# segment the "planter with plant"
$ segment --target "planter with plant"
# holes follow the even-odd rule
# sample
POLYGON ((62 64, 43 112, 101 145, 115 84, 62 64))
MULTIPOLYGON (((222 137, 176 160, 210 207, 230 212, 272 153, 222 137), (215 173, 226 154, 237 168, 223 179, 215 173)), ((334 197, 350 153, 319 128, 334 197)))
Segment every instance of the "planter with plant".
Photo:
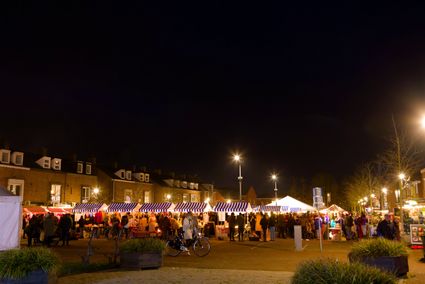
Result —
POLYGON ((59 259, 53 252, 46 248, 28 248, 24 249, 14 249, 3 252, 0 253, 0 283, 17 284, 45 284, 56 283, 57 278, 56 273, 59 266, 59 259))
POLYGON ((330 283, 339 284, 356 284, 371 283, 394 284, 398 282, 395 276, 389 273, 384 272, 376 268, 364 265, 360 263, 344 263, 330 259, 320 259, 318 260, 313 260, 302 263, 297 269, 291 281, 292 284, 303 284, 307 283, 324 284, 330 283))
POLYGON ((139 239, 135 239, 127 240, 120 245, 120 263, 121 267, 128 268, 135 268, 139 269, 152 268, 158 268, 162 266, 163 256, 163 251, 165 247, 165 244, 162 240, 154 238, 143 238, 139 239))
POLYGON ((399 242, 385 239, 383 238, 375 238, 377 239, 364 240, 354 244, 348 256, 351 263, 352 262, 360 262, 368 265, 373 266, 385 271, 391 272, 400 277, 406 275, 409 270, 408 263, 408 254, 405 245, 399 242))

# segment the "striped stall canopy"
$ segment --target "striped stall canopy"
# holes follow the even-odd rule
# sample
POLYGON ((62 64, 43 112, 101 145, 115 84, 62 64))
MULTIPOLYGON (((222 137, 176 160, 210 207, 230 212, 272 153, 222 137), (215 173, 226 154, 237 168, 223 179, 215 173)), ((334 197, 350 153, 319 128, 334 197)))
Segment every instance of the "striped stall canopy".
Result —
POLYGON ((108 207, 107 211, 110 212, 131 212, 135 210, 138 205, 138 203, 111 203, 108 207))
POLYGON ((288 211, 293 212, 298 212, 302 211, 302 209, 298 207, 294 208, 290 208, 290 210, 288 211))
POLYGON ((181 212, 204 212, 205 208, 207 207, 207 203, 199 202, 187 202, 183 203, 177 203, 175 208, 174 211, 181 212))
POLYGON ((93 213, 98 212, 103 205, 104 204, 98 203, 77 203, 75 207, 71 210, 75 213, 83 213, 88 212, 93 213))
POLYGON ((29 214, 46 214, 47 212, 48 211, 44 208, 40 206, 24 206, 23 208, 23 212, 29 214))
POLYGON ((246 212, 251 211, 251 207, 249 203, 247 202, 242 202, 233 202, 229 203, 225 202, 218 202, 214 208, 214 211, 217 212, 246 212))
POLYGON ((281 212, 282 210, 282 206, 269 206, 261 205, 257 207, 256 207, 254 211, 261 212, 281 212))
POLYGON ((172 208, 171 208, 173 204, 170 202, 165 202, 161 203, 144 203, 139 210, 141 212, 166 212, 172 210, 172 208))
POLYGON ((63 208, 59 207, 48 207, 47 210, 52 213, 60 214, 64 214, 67 213, 63 208))

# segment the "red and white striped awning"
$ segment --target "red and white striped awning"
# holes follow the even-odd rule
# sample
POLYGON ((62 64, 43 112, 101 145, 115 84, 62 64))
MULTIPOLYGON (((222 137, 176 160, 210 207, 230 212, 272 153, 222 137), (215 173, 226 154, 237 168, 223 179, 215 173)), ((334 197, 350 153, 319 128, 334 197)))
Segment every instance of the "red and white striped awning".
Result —
POLYGON ((250 204, 247 202, 233 202, 229 203, 225 202, 218 202, 214 208, 214 211, 219 212, 248 212, 252 211, 250 204))
MULTIPOLYGON (((259 212, 279 212, 283 211, 282 208, 282 206, 271 206, 261 205, 254 208, 254 211, 259 212)), ((287 207, 286 210, 284 211, 287 211, 287 207)))
POLYGON ((29 214, 46 214, 48 211, 44 208, 40 206, 24 206, 23 208, 23 212, 29 214))
POLYGON ((103 205, 104 204, 98 203, 77 203, 75 207, 71 210, 75 213, 95 213, 99 211, 103 205))
POLYGON ((111 203, 108 207, 107 211, 110 212, 131 212, 135 210, 138 205, 138 203, 111 203))
POLYGON ((177 203, 174 209, 174 211, 179 212, 195 212, 199 213, 200 212, 204 212, 207 206, 207 203, 201 202, 187 202, 183 203, 177 203))
POLYGON ((59 214, 65 214, 69 212, 65 211, 62 207, 47 207, 47 210, 52 213, 59 214))
POLYGON ((173 204, 170 202, 164 202, 162 203, 146 203, 142 204, 140 209, 138 210, 141 212, 163 212, 172 211, 173 209, 173 204))

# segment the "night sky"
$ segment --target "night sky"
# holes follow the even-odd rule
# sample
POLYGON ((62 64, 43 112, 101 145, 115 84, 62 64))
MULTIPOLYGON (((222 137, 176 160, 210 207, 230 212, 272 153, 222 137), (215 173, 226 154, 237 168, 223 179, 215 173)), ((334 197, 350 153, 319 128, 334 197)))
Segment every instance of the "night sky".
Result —
POLYGON ((208 1, 194 5, 176 1, 169 3, 107 4, 102 1, 90 3, 44 4, 38 1, 31 6, 16 3, 1 12, 0 109, 0 143, 14 149, 40 153, 44 147, 53 156, 71 157, 75 152, 82 160, 95 155, 99 164, 118 162, 122 165, 135 165, 183 174, 196 175, 206 182, 213 182, 218 187, 230 187, 238 191, 236 165, 231 162, 231 154, 238 151, 243 155, 244 192, 252 184, 259 193, 273 193, 269 177, 272 171, 278 171, 282 191, 292 176, 310 178, 319 171, 331 174, 341 181, 362 163, 372 159, 386 147, 386 140, 392 133, 391 113, 399 125, 413 135, 419 135, 417 122, 425 109, 425 8, 395 4, 358 6, 350 4, 326 5, 320 2, 296 4, 283 3, 247 5, 221 5, 208 1))

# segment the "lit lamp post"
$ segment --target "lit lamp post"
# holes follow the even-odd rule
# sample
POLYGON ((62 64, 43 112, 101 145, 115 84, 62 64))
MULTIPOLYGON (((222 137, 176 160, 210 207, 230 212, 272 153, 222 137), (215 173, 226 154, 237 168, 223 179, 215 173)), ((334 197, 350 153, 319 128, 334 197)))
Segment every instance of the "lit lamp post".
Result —
POLYGON ((272 174, 271 178, 274 182, 274 186, 275 198, 276 206, 277 204, 277 199, 278 201, 277 194, 278 190, 277 185, 277 176, 276 174, 272 174))
POLYGON ((236 163, 237 161, 239 168, 239 174, 238 178, 239 184, 239 199, 241 202, 242 198, 242 182, 243 178, 241 172, 241 159, 240 155, 236 154, 233 158, 236 163))

